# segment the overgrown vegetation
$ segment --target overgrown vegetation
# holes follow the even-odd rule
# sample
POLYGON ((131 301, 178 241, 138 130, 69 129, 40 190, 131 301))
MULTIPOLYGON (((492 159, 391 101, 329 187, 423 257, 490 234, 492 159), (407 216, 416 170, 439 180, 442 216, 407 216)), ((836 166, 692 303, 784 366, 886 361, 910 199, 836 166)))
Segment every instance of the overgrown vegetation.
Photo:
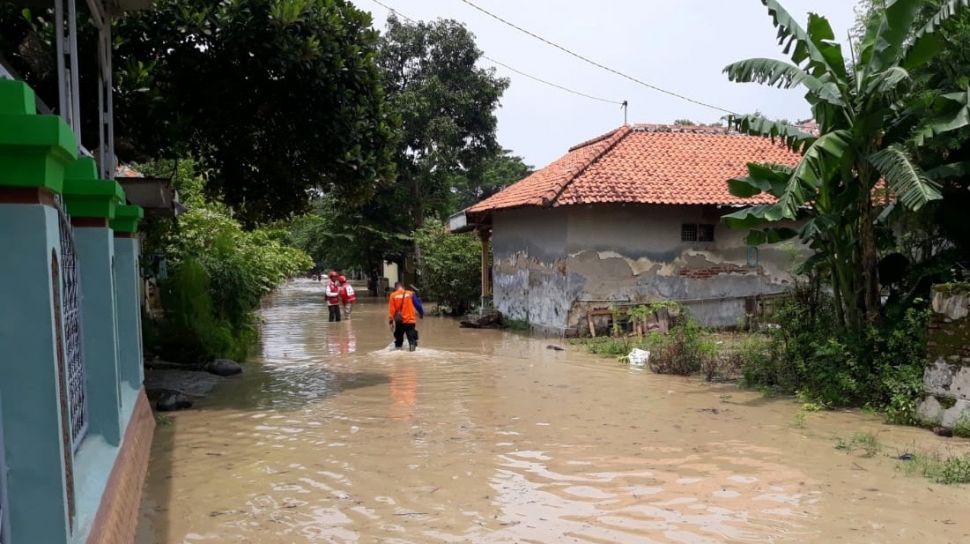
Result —
POLYGON ((616 309, 613 313, 613 329, 612 336, 583 339, 582 342, 591 353, 607 356, 624 357, 634 349, 642 349, 650 352, 649 367, 653 372, 665 374, 690 375, 704 370, 710 377, 716 375, 718 350, 711 334, 690 317, 686 309, 675 303, 665 301, 653 304, 647 304, 625 309, 616 309), (671 325, 668 332, 649 331, 644 335, 638 327, 643 321, 655 316, 657 312, 671 313, 671 325), (629 326, 636 330, 636 334, 627 334, 620 325, 621 319, 630 318, 629 326))
POLYGON ((854 342, 844 334, 833 318, 834 310, 831 298, 819 290, 803 287, 795 290, 791 299, 780 307, 771 318, 773 324, 743 352, 742 371, 743 385, 784 394, 799 394, 805 401, 827 406, 868 405, 885 411, 888 421, 901 424, 916 423, 916 406, 923 392, 922 375, 926 353, 927 309, 909 308, 900 320, 870 327, 862 338, 854 342))
POLYGON ((481 260, 481 243, 474 234, 454 235, 449 233, 443 223, 435 218, 426 222, 424 226, 413 233, 414 241, 421 255, 421 270, 420 281, 423 297, 448 307, 452 315, 462 315, 479 300, 480 288, 481 260))
POLYGON ((965 484, 970 483, 970 456, 966 455, 960 456, 948 456, 937 453, 920 452, 911 454, 911 458, 899 464, 904 473, 920 475, 940 484, 965 484))
POLYGON ((177 362, 196 363, 218 357, 244 360, 258 339, 255 314, 262 297, 290 277, 303 272, 313 265, 306 253, 283 244, 284 231, 267 227, 245 230, 227 206, 204 195, 205 176, 197 172, 194 161, 166 162, 136 166, 149 174, 174 173, 173 180, 188 211, 173 220, 160 220, 145 225, 147 238, 144 254, 149 269, 158 257, 167 263, 166 276, 159 278, 160 298, 163 314, 159 321, 145 324, 155 330, 146 336, 146 346, 164 358, 177 362))
POLYGON ((855 36, 855 55, 848 60, 825 18, 811 13, 807 26, 800 25, 776 0, 764 0, 790 63, 771 59, 748 59, 724 68, 730 79, 787 88, 804 87, 816 126, 810 131, 755 115, 730 118, 731 125, 743 132, 779 139, 803 156, 797 165, 750 164, 748 176, 729 181, 730 192, 740 197, 766 193, 778 198, 775 204, 755 206, 725 216, 731 227, 751 229, 747 241, 753 245, 798 238, 814 251, 799 270, 809 281, 772 319, 777 327, 766 332, 770 343, 764 353, 752 353, 742 366, 746 385, 800 395, 823 406, 860 405, 884 410, 889 422, 914 424, 917 403, 922 391, 922 364, 925 359, 926 299, 931 283, 959 279, 968 260, 965 228, 953 228, 966 202, 966 166, 970 97, 966 75, 970 63, 967 2, 863 0, 855 36))

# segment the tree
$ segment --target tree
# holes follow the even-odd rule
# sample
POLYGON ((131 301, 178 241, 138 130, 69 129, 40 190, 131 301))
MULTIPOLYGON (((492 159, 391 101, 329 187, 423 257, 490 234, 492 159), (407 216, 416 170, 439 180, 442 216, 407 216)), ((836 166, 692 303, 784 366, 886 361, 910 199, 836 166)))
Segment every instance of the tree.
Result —
POLYGON ((511 184, 519 181, 531 174, 532 168, 525 163, 521 157, 514 155, 508 150, 503 150, 502 153, 486 159, 478 171, 465 176, 459 176, 454 183, 454 193, 456 204, 452 206, 452 210, 460 210, 489 197, 511 184))
POLYGON ((475 44, 474 37, 462 24, 451 20, 412 23, 404 22, 392 16, 381 40, 379 61, 384 77, 384 88, 389 107, 401 120, 398 137, 396 186, 384 190, 394 193, 388 212, 400 217, 406 232, 421 227, 428 216, 444 218, 451 210, 452 190, 456 177, 467 176, 500 151, 495 136, 497 122, 494 112, 509 81, 495 75, 495 70, 476 66, 482 54, 475 44))
POLYGON ((454 235, 448 232, 443 223, 437 219, 429 219, 423 227, 415 231, 413 235, 416 243, 421 249, 422 257, 422 293, 426 298, 447 306, 454 315, 464 314, 479 297, 480 283, 481 242, 471 234, 454 235))
MULTIPOLYGON (((322 191, 361 201, 372 195, 377 180, 392 178, 392 121, 386 113, 376 58, 378 39, 369 15, 344 0, 158 0, 151 9, 129 13, 114 23, 115 113, 118 155, 125 161, 192 155, 211 171, 206 190, 222 199, 249 222, 284 217, 306 209, 311 194, 322 191)), ((56 103, 55 70, 43 68, 53 61, 51 16, 46 12, 21 12, 5 4, 0 29, 4 51, 15 51, 15 63, 50 105, 56 103)), ((82 90, 85 142, 96 142, 95 33, 91 24, 79 24, 79 49, 82 53, 82 90)))
POLYGON ((809 134, 797 128, 753 115, 730 117, 729 122, 740 131, 779 139, 803 155, 798 165, 748 164, 748 176, 728 181, 732 194, 745 197, 765 192, 777 197, 777 203, 750 207, 724 217, 729 226, 740 228, 764 227, 750 232, 749 244, 769 243, 798 236, 816 252, 804 265, 826 274, 832 286, 839 321, 851 335, 863 335, 867 324, 877 320, 881 311, 876 229, 891 206, 915 211, 941 197, 940 184, 912 158, 936 136, 967 126, 970 121, 970 89, 916 95, 911 73, 928 63, 944 47, 937 30, 967 4, 966 0, 945 1, 926 20, 919 20, 920 11, 931 5, 929 0, 889 0, 885 9, 874 12, 860 41, 857 61, 849 67, 827 19, 813 13, 803 29, 776 0, 763 0, 778 32, 778 40, 793 62, 760 58, 745 60, 727 66, 724 71, 732 81, 760 83, 783 88, 805 87, 819 134, 809 134), (799 218, 808 219, 799 230, 770 224, 799 218))

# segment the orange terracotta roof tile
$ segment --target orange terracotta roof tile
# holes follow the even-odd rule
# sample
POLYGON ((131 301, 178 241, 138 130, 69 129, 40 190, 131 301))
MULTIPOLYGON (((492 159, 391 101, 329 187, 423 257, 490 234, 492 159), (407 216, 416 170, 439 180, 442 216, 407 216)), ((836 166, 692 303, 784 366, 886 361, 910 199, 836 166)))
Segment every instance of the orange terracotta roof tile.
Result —
POLYGON ((800 157, 780 144, 764 138, 744 135, 717 127, 645 125, 623 127, 573 147, 566 155, 517 183, 467 209, 469 214, 484 214, 497 210, 536 206, 554 207, 571 205, 619 203, 705 205, 742 205, 773 202, 773 197, 763 194, 746 199, 730 195, 726 182, 729 178, 746 175, 748 162, 795 164, 800 157))

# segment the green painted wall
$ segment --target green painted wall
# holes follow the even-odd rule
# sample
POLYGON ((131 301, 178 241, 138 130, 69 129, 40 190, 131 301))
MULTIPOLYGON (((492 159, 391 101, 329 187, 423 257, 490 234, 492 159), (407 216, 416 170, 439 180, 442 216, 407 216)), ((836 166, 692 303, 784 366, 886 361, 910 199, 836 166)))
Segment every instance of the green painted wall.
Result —
POLYGON ((114 241, 115 265, 116 310, 118 327, 119 369, 122 385, 123 415, 130 415, 143 382, 143 359, 141 329, 141 310, 139 297, 140 289, 140 277, 138 265, 139 245, 137 238, 116 237, 114 241))
POLYGON ((67 542, 69 530, 67 513, 59 403, 59 380, 57 376, 51 274, 51 253, 59 247, 57 215, 53 209, 39 205, 0 204, 0 254, 4 257, 0 270, 0 335, 0 385, 4 403, 3 418, 10 504, 11 539, 18 544, 67 542))
POLYGON ((114 276, 114 240, 112 231, 106 227, 76 227, 74 231, 81 280, 82 298, 83 337, 88 393, 90 420, 90 433, 100 435, 108 444, 119 445, 122 437, 121 406, 114 276))

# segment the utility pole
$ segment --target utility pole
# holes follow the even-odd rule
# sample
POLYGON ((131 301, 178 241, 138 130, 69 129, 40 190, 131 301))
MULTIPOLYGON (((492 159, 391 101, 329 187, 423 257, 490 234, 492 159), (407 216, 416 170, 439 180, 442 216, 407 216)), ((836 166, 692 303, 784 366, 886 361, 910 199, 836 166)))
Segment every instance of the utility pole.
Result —
POLYGON ((623 124, 626 125, 628 124, 628 101, 624 100, 621 105, 621 109, 623 110, 623 124))

